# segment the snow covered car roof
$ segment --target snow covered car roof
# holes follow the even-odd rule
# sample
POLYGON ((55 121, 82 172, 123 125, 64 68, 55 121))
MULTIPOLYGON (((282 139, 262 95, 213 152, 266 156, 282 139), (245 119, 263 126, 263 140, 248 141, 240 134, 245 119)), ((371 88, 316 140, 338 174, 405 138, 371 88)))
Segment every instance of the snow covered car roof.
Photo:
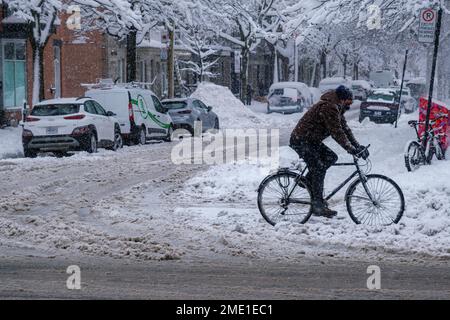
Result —
POLYGON ((161 101, 162 103, 167 102, 186 102, 190 100, 192 100, 194 99, 189 97, 187 98, 179 98, 165 99, 161 101))
POLYGON ((269 87, 269 92, 274 91, 272 90, 288 88, 296 89, 301 92, 301 93, 304 97, 308 97, 311 95, 311 91, 310 91, 308 86, 305 84, 301 82, 279 82, 271 85, 270 89, 269 87))
POLYGON ((79 98, 61 98, 45 100, 34 105, 37 106, 42 105, 59 104, 82 104, 87 100, 92 100, 91 98, 87 97, 83 97, 79 98))
POLYGON ((370 90, 371 88, 371 86, 369 82, 365 80, 354 80, 350 83, 353 85, 351 86, 356 85, 363 87, 365 89, 370 90))
POLYGON ((324 78, 323 80, 321 80, 319 85, 326 84, 338 84, 351 83, 351 81, 342 77, 332 77, 328 78, 324 78))

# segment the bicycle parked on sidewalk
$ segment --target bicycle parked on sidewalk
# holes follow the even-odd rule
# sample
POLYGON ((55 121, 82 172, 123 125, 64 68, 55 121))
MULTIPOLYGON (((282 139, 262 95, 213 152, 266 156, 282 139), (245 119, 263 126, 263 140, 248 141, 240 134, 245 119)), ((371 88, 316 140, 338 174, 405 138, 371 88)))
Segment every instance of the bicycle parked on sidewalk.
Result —
POLYGON ((418 125, 425 125, 425 122, 421 122, 412 120, 407 123, 416 130, 417 140, 410 141, 406 146, 405 155, 405 164, 408 171, 411 172, 417 170, 421 165, 430 164, 435 154, 438 160, 444 160, 446 156, 442 145, 440 141, 443 136, 445 136, 445 133, 439 133, 440 128, 434 128, 434 126, 438 120, 449 117, 445 115, 434 120, 430 121, 430 128, 426 133, 419 135, 418 125), (424 148, 423 141, 424 134, 426 134, 428 142, 426 149, 424 148))
MULTIPOLYGON (((362 166, 355 155, 352 162, 335 164, 334 166, 356 166, 356 171, 352 174, 325 198, 327 202, 354 178, 359 177, 352 182, 346 192, 345 199, 347 210, 352 220, 357 224, 364 224, 372 226, 386 226, 398 223, 402 218, 405 208, 405 202, 402 190, 393 180, 385 176, 377 174, 367 174, 361 169, 366 165, 369 173, 371 166, 370 159, 362 166)), ((310 187, 305 182, 304 178, 308 169, 300 164, 296 169, 283 168, 263 180, 258 189, 258 207, 265 220, 273 226, 281 222, 296 222, 304 224, 309 220, 312 214, 311 207, 312 203, 310 187)))

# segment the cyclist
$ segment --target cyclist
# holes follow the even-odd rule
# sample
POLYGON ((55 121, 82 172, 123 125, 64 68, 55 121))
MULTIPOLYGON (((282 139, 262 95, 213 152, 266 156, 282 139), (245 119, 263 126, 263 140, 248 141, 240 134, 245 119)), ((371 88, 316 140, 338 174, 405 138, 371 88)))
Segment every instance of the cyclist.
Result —
POLYGON ((309 171, 305 178, 304 183, 311 187, 312 199, 312 213, 317 216, 323 216, 332 219, 338 212, 329 209, 327 204, 323 197, 324 183, 326 172, 329 168, 337 162, 338 156, 322 142, 324 140, 330 136, 335 140, 350 154, 367 159, 369 155, 368 149, 360 145, 355 138, 347 124, 344 113, 349 110, 353 100, 353 94, 346 86, 340 86, 335 90, 329 91, 323 95, 318 103, 311 107, 299 122, 291 134, 290 145, 306 163, 309 171))

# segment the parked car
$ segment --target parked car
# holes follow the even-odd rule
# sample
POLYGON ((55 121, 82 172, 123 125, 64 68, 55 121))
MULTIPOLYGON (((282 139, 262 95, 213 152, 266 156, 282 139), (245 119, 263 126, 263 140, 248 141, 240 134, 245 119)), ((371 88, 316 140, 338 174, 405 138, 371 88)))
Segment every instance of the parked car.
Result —
POLYGON ((366 101, 361 103, 359 121, 361 122, 367 117, 372 121, 378 123, 394 123, 398 116, 399 108, 398 97, 395 89, 375 89, 367 99, 366 101))
POLYGON ((352 83, 351 89, 353 93, 355 101, 356 100, 365 101, 370 94, 372 90, 372 87, 369 82, 368 82, 364 80, 353 80, 352 83))
POLYGON ((314 104, 320 101, 322 94, 320 90, 320 89, 313 87, 309 87, 310 93, 311 91, 312 99, 312 104, 314 104))
POLYGON ((341 85, 343 85, 349 88, 351 88, 351 81, 345 78, 341 77, 333 77, 329 78, 325 78, 319 82, 319 89, 320 89, 322 93, 324 93, 330 90, 334 90, 341 85))
POLYGON ((25 157, 35 157, 40 152, 53 152, 58 156, 62 156, 69 151, 86 151, 90 153, 95 153, 99 147, 104 147, 115 151, 123 146, 119 122, 114 113, 110 111, 107 112, 98 102, 90 98, 65 98, 44 101, 39 103, 34 106, 30 114, 25 119, 23 126, 23 130, 22 139, 25 157))
MULTIPOLYGON (((401 109, 406 113, 412 113, 418 109, 418 101, 411 95, 411 91, 409 88, 405 87, 402 91, 401 102, 401 109)), ((396 90, 396 92, 397 96, 400 97, 400 87, 395 87, 391 88, 396 90)))
POLYGON ((288 113, 303 112, 305 108, 309 108, 313 103, 313 97, 307 85, 303 83, 299 82, 280 82, 272 85, 269 90, 267 110, 267 113, 277 112, 280 113, 288 113))
POLYGON ((171 141, 173 130, 173 122, 170 115, 157 97, 152 91, 135 86, 126 84, 122 85, 100 85, 92 87, 86 92, 86 95, 98 101, 108 109, 116 113, 119 123, 124 142, 127 144, 145 144, 148 139, 163 139, 167 141, 171 141))
POLYGON ((405 86, 411 90, 411 96, 417 100, 422 96, 426 94, 428 89, 426 85, 427 82, 425 78, 416 78, 408 80, 408 81, 405 86))
POLYGON ((212 111, 212 107, 205 105, 202 101, 192 98, 181 98, 177 99, 167 99, 162 101, 163 106, 167 109, 172 119, 175 130, 180 128, 188 130, 193 135, 194 133, 194 123, 199 120, 202 124, 202 131, 204 132, 210 129, 219 129, 219 117, 212 111))

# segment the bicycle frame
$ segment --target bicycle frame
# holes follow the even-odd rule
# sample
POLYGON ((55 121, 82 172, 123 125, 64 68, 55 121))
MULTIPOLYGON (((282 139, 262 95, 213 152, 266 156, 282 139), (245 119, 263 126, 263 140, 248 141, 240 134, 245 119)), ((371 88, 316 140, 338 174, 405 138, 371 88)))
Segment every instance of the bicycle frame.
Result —
MULTIPOLYGON (((325 200, 329 200, 333 197, 352 180, 359 175, 363 183, 364 188, 367 194, 371 201, 374 201, 372 195, 365 184, 366 180, 365 174, 361 170, 356 156, 353 163, 337 163, 332 166, 333 167, 352 166, 356 166, 356 171, 352 173, 349 177, 336 188, 327 196, 326 195, 325 200)), ((297 180, 295 185, 288 196, 288 200, 298 185, 297 180)), ((303 201, 294 200, 289 201, 292 203, 309 204, 303 201)), ((307 167, 301 172, 300 176, 304 177, 303 176, 307 169, 307 167)))
POLYGON ((438 139, 438 135, 436 135, 437 128, 433 128, 431 125, 430 128, 427 132, 424 132, 420 137, 417 126, 420 123, 414 123, 412 126, 414 129, 416 133, 417 137, 417 142, 421 145, 423 154, 423 160, 424 164, 430 164, 431 160, 432 156, 433 158, 434 153, 432 153, 430 158, 430 152, 435 152, 434 149, 436 148, 436 144, 440 144, 440 141, 438 139), (425 149, 424 142, 427 141, 427 149, 425 149), (424 138, 426 135, 426 139, 424 138))

